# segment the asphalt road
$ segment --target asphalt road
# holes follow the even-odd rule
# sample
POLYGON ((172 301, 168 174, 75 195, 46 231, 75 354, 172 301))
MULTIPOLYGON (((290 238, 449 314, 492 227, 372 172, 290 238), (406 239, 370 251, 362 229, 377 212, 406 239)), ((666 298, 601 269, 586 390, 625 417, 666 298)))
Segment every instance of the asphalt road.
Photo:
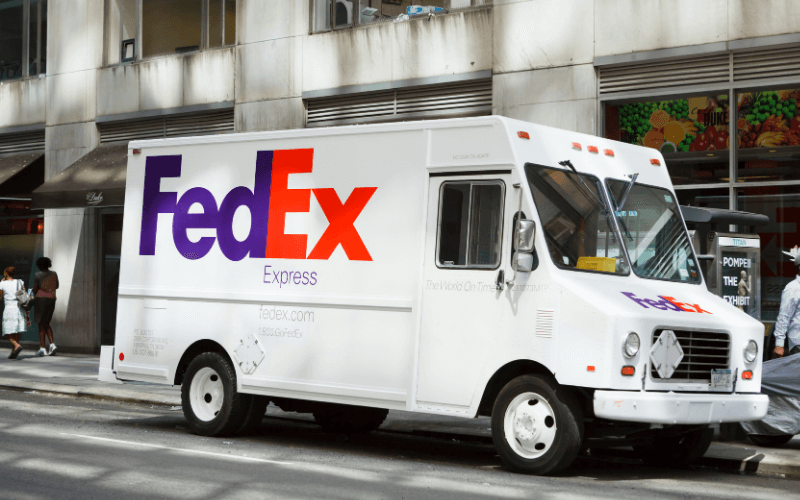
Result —
POLYGON ((637 464, 583 458, 559 477, 532 477, 506 471, 490 446, 380 432, 358 436, 324 434, 314 424, 266 417, 257 436, 218 439, 195 436, 187 430, 181 412, 165 407, 149 407, 61 396, 0 390, 0 499, 94 498, 115 499, 136 498, 215 499, 219 498, 342 499, 418 498, 457 499, 643 499, 682 498, 737 499, 800 499, 800 481, 739 475, 700 468, 683 470, 657 469, 637 464))

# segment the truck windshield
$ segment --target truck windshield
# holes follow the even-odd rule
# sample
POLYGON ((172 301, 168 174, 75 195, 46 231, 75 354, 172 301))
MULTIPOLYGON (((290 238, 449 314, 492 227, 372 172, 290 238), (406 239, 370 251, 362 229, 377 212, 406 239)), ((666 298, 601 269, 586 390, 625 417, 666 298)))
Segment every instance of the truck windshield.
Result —
MULTIPOLYGON (((685 282, 697 284, 701 282, 700 273, 674 196, 666 189, 638 184, 634 184, 622 210, 615 212, 619 223, 635 273, 642 278, 685 282)), ((627 188, 629 182, 616 180, 607 180, 613 203, 617 204, 627 188)))
POLYGON ((624 252, 620 246, 601 183, 596 177, 564 170, 529 164, 524 168, 541 221, 550 255, 558 268, 616 274, 629 274, 629 268, 624 252))

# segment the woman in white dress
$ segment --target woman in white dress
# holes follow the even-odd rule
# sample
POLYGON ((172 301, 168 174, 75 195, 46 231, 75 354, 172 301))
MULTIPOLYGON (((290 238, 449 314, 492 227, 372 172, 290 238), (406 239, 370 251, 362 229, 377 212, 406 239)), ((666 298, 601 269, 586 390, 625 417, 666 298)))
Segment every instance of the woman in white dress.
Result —
POLYGON ((24 284, 19 280, 14 279, 14 267, 7 267, 4 272, 4 278, 0 283, 0 294, 3 298, 5 307, 2 318, 2 334, 12 343, 13 349, 8 359, 15 359, 21 351, 22 347, 19 343, 21 333, 27 331, 27 319, 25 314, 19 306, 16 296, 17 290, 24 289, 24 284))

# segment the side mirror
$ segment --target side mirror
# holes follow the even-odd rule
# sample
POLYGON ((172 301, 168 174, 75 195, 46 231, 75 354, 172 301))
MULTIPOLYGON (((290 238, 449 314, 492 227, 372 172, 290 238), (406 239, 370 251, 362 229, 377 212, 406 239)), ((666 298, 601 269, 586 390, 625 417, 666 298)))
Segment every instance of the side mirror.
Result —
POLYGON ((528 273, 532 271, 533 267, 533 254, 531 253, 515 252, 512 258, 512 265, 514 269, 518 272, 528 273))
POLYGON ((517 221, 517 226, 515 229, 515 245, 517 252, 524 253, 531 253, 534 249, 535 227, 535 222, 530 220, 522 219, 517 221))

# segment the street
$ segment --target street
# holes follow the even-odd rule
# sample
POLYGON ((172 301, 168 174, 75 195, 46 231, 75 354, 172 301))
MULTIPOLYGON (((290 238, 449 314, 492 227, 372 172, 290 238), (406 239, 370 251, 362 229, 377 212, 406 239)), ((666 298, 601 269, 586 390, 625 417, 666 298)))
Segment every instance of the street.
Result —
POLYGON ((559 477, 538 477, 515 474, 504 470, 492 447, 481 443, 458 442, 380 431, 367 435, 324 434, 317 426, 300 420, 266 416, 257 435, 234 438, 203 438, 190 433, 179 408, 105 401, 2 389, 0 393, 2 408, 0 423, 0 498, 18 499, 73 498, 428 498, 529 498, 558 499, 607 498, 622 499, 695 498, 734 499, 800 498, 798 481, 742 475, 705 468, 674 470, 647 467, 631 462, 583 457, 559 477))

